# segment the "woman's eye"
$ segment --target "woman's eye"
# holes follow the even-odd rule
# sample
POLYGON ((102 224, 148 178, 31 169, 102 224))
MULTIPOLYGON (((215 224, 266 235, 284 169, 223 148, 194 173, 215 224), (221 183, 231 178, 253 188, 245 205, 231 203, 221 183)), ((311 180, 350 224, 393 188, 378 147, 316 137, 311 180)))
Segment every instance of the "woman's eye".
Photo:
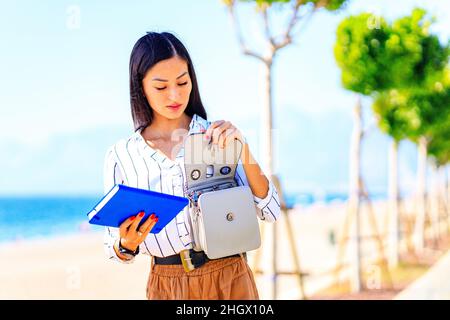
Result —
MULTIPOLYGON (((185 83, 178 84, 181 86, 187 85, 188 83, 189 82, 185 82, 185 83)), ((166 87, 160 88, 158 88, 156 87, 157 90, 162 90, 166 89, 166 87)))

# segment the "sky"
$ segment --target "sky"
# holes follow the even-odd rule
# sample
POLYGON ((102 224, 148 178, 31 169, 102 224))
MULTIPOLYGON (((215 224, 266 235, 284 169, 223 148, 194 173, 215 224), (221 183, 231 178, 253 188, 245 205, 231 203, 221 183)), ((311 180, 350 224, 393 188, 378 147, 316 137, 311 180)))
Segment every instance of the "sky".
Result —
MULTIPOLYGON (((133 131, 129 100, 128 69, 129 58, 133 45, 147 31, 172 32, 185 44, 192 58, 198 79, 201 96, 210 120, 228 119, 245 134, 255 157, 259 162, 259 117, 263 103, 263 84, 261 63, 241 54, 226 8, 220 0, 112 1, 28 1, 13 1, 0 1, 0 89, 0 167, 2 171, 0 182, 0 195, 96 195, 102 193, 104 156, 107 148, 118 140, 130 136, 133 131)), ((439 0, 418 1, 352 0, 346 9, 337 13, 319 12, 300 29, 293 45, 281 50, 274 64, 273 78, 275 157, 275 169, 288 193, 311 192, 318 194, 328 192, 345 192, 348 188, 348 157, 352 125, 351 112, 356 99, 354 94, 343 89, 340 82, 340 73, 333 56, 336 27, 344 17, 366 11, 381 14, 389 20, 408 14, 418 5, 436 16, 437 22, 432 29, 444 42, 450 37, 450 2, 439 0)), ((362 146, 362 162, 363 176, 371 192, 385 192, 387 185, 387 152, 390 140, 373 126, 362 146)), ((252 49, 264 53, 261 23, 252 4, 238 4, 238 14, 244 36, 252 49)), ((413 143, 405 142, 400 145, 400 168, 401 188, 403 192, 411 191, 415 183, 417 151, 413 143)), ((281 31, 286 22, 286 12, 281 9, 271 15, 273 29, 281 31)), ((369 100, 364 100, 365 121, 368 126, 374 125, 369 100)))

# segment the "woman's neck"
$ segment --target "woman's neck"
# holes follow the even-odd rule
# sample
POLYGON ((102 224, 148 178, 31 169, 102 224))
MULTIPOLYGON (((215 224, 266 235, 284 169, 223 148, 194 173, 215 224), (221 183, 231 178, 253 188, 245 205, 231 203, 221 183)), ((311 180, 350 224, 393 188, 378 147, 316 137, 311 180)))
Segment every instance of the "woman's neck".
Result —
POLYGON ((171 140, 173 134, 175 130, 183 129, 188 131, 191 118, 184 113, 179 118, 173 119, 169 119, 161 116, 154 113, 154 117, 152 122, 150 126, 146 127, 142 133, 145 139, 152 140, 156 140, 161 139, 166 141, 171 140))

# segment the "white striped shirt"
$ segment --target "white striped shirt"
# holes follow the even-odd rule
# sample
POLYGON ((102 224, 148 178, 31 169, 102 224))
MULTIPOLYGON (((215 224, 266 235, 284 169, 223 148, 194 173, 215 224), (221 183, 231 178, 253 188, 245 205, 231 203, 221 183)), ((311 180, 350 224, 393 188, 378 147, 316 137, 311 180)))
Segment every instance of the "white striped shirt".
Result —
MULTIPOLYGON (((184 148, 182 147, 174 161, 149 146, 141 134, 142 128, 126 139, 121 139, 106 151, 104 166, 104 193, 106 194, 114 185, 118 183, 133 187, 160 192, 173 195, 185 197, 183 188, 186 175, 184 168, 184 148)), ((178 254, 181 250, 193 248, 189 219, 189 206, 186 206, 170 223, 157 234, 149 233, 145 240, 139 247, 141 253, 162 257, 178 254)), ((264 199, 254 196, 254 200, 258 217, 262 220, 269 222, 276 221, 281 212, 278 194, 273 184, 269 178, 269 190, 267 195, 264 199)), ((109 258, 124 263, 130 263, 134 260, 123 261, 116 254, 113 246, 119 235, 119 228, 105 227, 105 251, 109 258)), ((204 132, 212 123, 195 114, 190 122, 188 134, 204 132)), ((239 161, 236 171, 235 180, 239 186, 249 186, 241 161, 239 161)))

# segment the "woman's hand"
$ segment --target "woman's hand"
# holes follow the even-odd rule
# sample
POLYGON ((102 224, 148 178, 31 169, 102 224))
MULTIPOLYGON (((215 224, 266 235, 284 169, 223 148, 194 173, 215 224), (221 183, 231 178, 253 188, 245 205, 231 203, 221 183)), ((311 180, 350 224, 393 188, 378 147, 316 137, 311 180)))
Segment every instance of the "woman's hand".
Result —
POLYGON ((136 251, 139 245, 143 242, 158 220, 158 217, 154 214, 150 215, 138 230, 138 227, 144 215, 144 212, 140 212, 137 216, 133 216, 129 218, 122 223, 119 228, 120 234, 120 238, 119 240, 122 247, 132 251, 136 251))
POLYGON ((212 143, 217 145, 221 148, 226 148, 227 144, 231 142, 235 139, 238 139, 244 146, 245 140, 242 134, 239 129, 234 126, 231 122, 223 120, 219 120, 212 123, 205 133, 205 139, 209 141, 212 137, 212 143))

